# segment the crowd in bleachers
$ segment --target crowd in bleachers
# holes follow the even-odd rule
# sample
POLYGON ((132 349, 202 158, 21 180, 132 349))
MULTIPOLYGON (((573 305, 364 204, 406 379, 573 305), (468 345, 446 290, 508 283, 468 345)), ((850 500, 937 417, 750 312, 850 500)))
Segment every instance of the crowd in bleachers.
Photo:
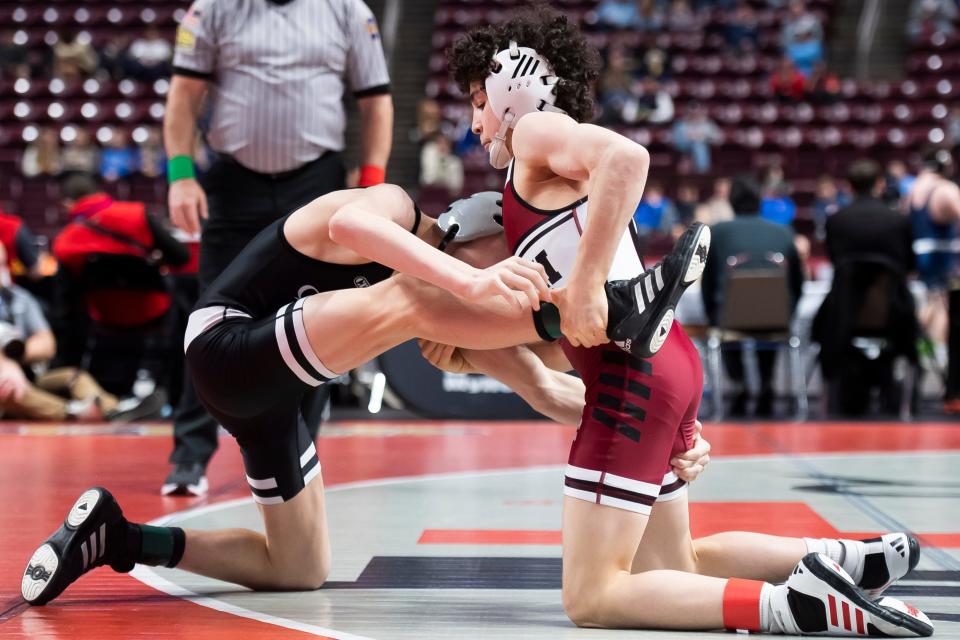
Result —
MULTIPOLYGON (((837 76, 827 55, 833 0, 566 0, 558 4, 567 15, 580 21, 591 42, 602 51, 606 65, 597 86, 598 122, 617 129, 646 146, 653 154, 654 174, 670 197, 676 197, 681 183, 692 183, 705 194, 715 176, 731 176, 744 171, 765 172, 769 166, 780 164, 796 207, 796 229, 813 237, 817 226, 816 207, 821 174, 841 176, 853 159, 868 152, 883 163, 904 159, 917 168, 917 151, 927 144, 955 146, 960 142, 960 109, 951 108, 951 101, 960 94, 960 40, 954 36, 955 0, 914 0, 906 30, 910 45, 905 77, 901 82, 859 81, 837 76)), ((443 172, 431 171, 427 183, 455 194, 498 186, 469 133, 466 105, 446 76, 443 52, 463 27, 496 19, 510 8, 500 3, 441 3, 436 16, 431 71, 424 108, 435 114, 427 129, 449 138, 451 144, 440 143, 443 153, 435 154, 428 144, 425 160, 463 168, 463 178, 445 182, 437 178, 443 172)))

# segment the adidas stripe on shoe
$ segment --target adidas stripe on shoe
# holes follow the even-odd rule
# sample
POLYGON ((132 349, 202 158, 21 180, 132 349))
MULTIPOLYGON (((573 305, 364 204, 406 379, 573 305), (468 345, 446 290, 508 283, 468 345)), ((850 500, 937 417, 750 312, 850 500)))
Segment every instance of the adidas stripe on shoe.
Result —
POLYGON ((822 538, 816 539, 804 538, 808 551, 824 553, 840 565, 853 579, 858 586, 866 591, 869 597, 876 599, 893 583, 902 578, 917 566, 920 558, 920 548, 918 540, 911 534, 903 532, 886 533, 880 537, 863 540, 855 540, 822 538))
MULTIPOLYGON (((21 594, 26 601, 33 605, 43 605, 58 596, 68 586, 89 570, 111 563, 122 547, 127 523, 118 504, 107 490, 98 487, 87 490, 77 499, 60 528, 43 543, 32 555, 23 574, 21 582, 21 594)), ((129 571, 134 565, 115 567, 116 571, 129 571)))
POLYGON ((839 565, 824 554, 812 553, 804 557, 796 567, 785 584, 773 588, 770 597, 774 632, 797 635, 924 637, 932 635, 933 627, 927 616, 913 606, 887 596, 875 602, 856 586, 853 580, 839 565))
POLYGON ((677 241, 672 252, 657 265, 632 279, 607 282, 606 287, 609 308, 607 336, 624 350, 639 358, 649 358, 656 354, 663 345, 673 324, 677 304, 684 291, 701 276, 705 267, 710 245, 710 228, 700 223, 693 223, 677 241))

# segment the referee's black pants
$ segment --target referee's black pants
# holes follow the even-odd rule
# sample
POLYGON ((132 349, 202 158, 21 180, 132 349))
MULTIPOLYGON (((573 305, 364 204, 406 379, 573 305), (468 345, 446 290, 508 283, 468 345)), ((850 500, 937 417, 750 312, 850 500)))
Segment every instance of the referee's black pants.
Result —
MULTIPOLYGON (((205 224, 200 247, 199 284, 201 294, 230 263, 256 234, 272 222, 320 196, 345 187, 345 169, 338 153, 330 152, 296 170, 273 176, 253 172, 226 156, 216 161, 201 181, 207 196, 209 218, 205 224)), ((174 464, 197 462, 206 465, 218 446, 216 422, 199 403, 190 374, 186 371, 182 394, 174 415, 174 449, 169 461, 174 464)), ((311 435, 315 438, 320 424, 320 414, 329 392, 325 385, 306 395, 302 408, 311 435)))

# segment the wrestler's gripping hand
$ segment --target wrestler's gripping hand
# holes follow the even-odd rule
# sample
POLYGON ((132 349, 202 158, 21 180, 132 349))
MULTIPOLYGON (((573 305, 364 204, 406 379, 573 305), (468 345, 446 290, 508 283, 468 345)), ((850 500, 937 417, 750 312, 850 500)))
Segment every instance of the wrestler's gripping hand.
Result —
POLYGON ((480 373, 477 369, 470 364, 463 355, 461 350, 457 347, 419 339, 418 344, 422 355, 432 365, 440 370, 455 373, 480 373))
POLYGON ((673 471, 680 479, 688 483, 694 482, 710 461, 711 444, 701 436, 702 426, 701 421, 696 421, 693 447, 686 452, 671 459, 670 463, 673 471))
POLYGON ((552 302, 558 307, 561 320, 561 332, 573 346, 594 347, 610 342, 606 332, 608 314, 608 304, 605 291, 602 283, 598 286, 582 285, 572 280, 566 287, 552 291, 552 302))
POLYGON ((458 296, 467 301, 476 304, 489 304, 499 297, 507 301, 509 307, 506 313, 517 314, 527 309, 526 302, 535 310, 539 309, 541 300, 547 301, 551 300, 546 272, 543 266, 538 263, 515 257, 511 257, 484 269, 474 271, 461 287, 458 296))

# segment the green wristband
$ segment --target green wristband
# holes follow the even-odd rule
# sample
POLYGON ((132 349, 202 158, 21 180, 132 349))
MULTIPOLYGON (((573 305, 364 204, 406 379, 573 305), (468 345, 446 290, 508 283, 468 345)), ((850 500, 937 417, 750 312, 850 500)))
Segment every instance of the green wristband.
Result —
POLYGON ((167 164, 167 174, 169 183, 184 179, 195 179, 194 165, 192 159, 186 155, 179 155, 168 159, 167 164))

